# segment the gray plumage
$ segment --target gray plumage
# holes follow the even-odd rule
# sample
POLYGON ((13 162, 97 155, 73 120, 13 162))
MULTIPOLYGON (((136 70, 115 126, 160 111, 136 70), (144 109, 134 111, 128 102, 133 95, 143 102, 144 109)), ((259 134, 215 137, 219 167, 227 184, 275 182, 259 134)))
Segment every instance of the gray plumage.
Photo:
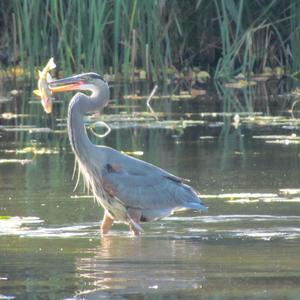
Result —
POLYGON ((183 183, 181 179, 151 164, 121 153, 109 147, 93 145, 87 135, 83 119, 84 114, 102 110, 109 100, 109 87, 100 75, 93 73, 87 73, 51 82, 50 89, 54 92, 73 90, 87 90, 91 92, 90 96, 78 92, 71 100, 68 111, 68 133, 71 145, 81 172, 87 185, 92 191, 96 199, 104 208, 111 218, 130 224, 138 231, 142 230, 138 221, 149 221, 159 219, 169 215, 176 210, 189 209, 206 211, 207 207, 200 201, 194 189, 183 183), (140 211, 140 220, 134 220, 128 212, 131 210, 140 211))

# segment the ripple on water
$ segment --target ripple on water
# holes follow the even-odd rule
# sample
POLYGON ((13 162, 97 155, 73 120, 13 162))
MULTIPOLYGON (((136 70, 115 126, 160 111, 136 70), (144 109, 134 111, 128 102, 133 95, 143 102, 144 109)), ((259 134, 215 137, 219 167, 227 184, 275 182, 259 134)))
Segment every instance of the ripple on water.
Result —
POLYGON ((155 292, 156 289, 160 292, 174 291, 182 289, 199 289, 205 280, 203 269, 191 261, 187 261, 183 266, 181 262, 176 261, 175 257, 186 255, 186 244, 183 242, 176 245, 172 242, 166 240, 138 239, 133 239, 114 237, 104 237, 101 241, 100 246, 94 250, 95 255, 90 257, 82 257, 77 259, 75 265, 81 277, 88 283, 79 294, 81 296, 88 295, 92 299, 98 299, 104 296, 107 290, 109 298, 109 292, 116 291, 124 295, 134 293, 155 292))
MULTIPOLYGON (((174 216, 169 217, 157 222, 143 224, 145 231, 142 236, 146 238, 172 239, 176 240, 181 239, 215 240, 224 239, 251 239, 268 240, 281 238, 282 239, 295 239, 300 238, 300 229, 294 223, 300 222, 300 216, 288 216, 260 215, 256 214, 250 215, 240 215, 227 215, 182 217, 174 216)), ((7 217, 0 220, 0 236, 11 235, 17 235, 21 237, 36 238, 92 238, 99 237, 99 222, 89 222, 77 224, 69 224, 57 226, 43 226, 45 222, 37 217, 7 217)), ((126 226, 116 224, 112 229, 109 236, 131 237, 131 236, 126 226)))
POLYGON ((247 238, 253 238, 255 239, 269 241, 275 239, 281 238, 289 240, 291 239, 295 239, 300 237, 300 232, 299 228, 287 228, 283 227, 281 228, 274 228, 271 230, 260 229, 258 230, 249 229, 239 230, 232 232, 232 235, 236 237, 247 238))
POLYGON ((22 217, 16 216, 12 217, 8 216, 3 217, 3 215, 0 219, 0 236, 5 235, 19 235, 24 231, 29 230, 27 229, 33 226, 36 226, 36 224, 40 224, 44 222, 44 221, 37 217, 22 217))
POLYGON ((300 221, 300 216, 288 216, 280 215, 282 216, 270 215, 261 215, 257 214, 247 215, 236 214, 234 215, 226 215, 204 216, 182 217, 171 216, 164 219, 164 220, 175 221, 182 221, 184 222, 189 221, 193 221, 205 223, 220 223, 225 222, 246 221, 276 221, 280 220, 293 221, 300 221))
POLYGON ((0 294, 0 299, 3 300, 15 299, 16 297, 15 296, 5 295, 0 294))
POLYGON ((45 221, 37 217, 21 217, 17 216, 11 217, 6 216, 5 218, 0 218, 0 236, 11 235, 17 235, 21 237, 60 237, 64 238, 76 236, 84 236, 91 235, 94 230, 93 229, 96 223, 90 223, 71 225, 55 227, 44 227, 40 225, 45 221))

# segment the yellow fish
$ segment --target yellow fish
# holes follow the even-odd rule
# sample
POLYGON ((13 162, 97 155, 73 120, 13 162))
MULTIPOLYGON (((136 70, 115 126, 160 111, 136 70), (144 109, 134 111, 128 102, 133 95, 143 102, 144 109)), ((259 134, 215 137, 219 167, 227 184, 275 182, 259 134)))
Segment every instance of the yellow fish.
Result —
POLYGON ((53 57, 51 58, 50 58, 47 64, 42 71, 39 71, 38 90, 34 90, 33 93, 38 96, 41 97, 41 102, 46 113, 51 113, 53 104, 51 97, 51 92, 48 86, 48 83, 52 81, 52 78, 49 72, 56 67, 53 57))

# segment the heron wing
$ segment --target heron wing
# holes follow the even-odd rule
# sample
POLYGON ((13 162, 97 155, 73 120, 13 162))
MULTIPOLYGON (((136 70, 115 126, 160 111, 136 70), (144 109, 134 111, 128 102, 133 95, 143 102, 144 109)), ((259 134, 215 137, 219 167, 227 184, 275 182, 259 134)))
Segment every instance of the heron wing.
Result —
POLYGON ((158 210, 162 209, 171 210, 177 208, 192 208, 201 209, 195 204, 201 204, 195 191, 190 187, 183 183, 181 179, 151 164, 145 162, 120 153, 116 151, 109 157, 108 162, 104 167, 102 173, 103 182, 105 182, 104 189, 109 186, 108 191, 113 190, 115 196, 127 207, 131 207, 149 210, 158 210))

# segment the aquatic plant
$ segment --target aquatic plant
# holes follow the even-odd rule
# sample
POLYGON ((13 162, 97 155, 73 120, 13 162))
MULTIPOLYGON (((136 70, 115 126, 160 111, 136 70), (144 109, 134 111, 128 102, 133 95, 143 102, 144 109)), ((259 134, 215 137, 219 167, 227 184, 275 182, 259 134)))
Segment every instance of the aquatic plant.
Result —
POLYGON ((142 78, 154 78, 173 74, 178 70, 183 70, 196 66, 203 70, 214 71, 215 77, 229 77, 241 72, 246 75, 254 71, 261 72, 267 67, 274 68, 280 66, 295 71, 299 70, 300 62, 297 53, 300 41, 299 22, 300 6, 297 0, 281 1, 265 1, 203 0, 191 0, 187 1, 173 0, 160 1, 136 0, 73 0, 73 2, 56 0, 24 0, 0 1, 0 24, 3 29, 0 34, 1 43, 0 50, 0 62, 5 66, 20 64, 33 73, 36 66, 42 65, 53 55, 65 73, 84 71, 92 69, 110 74, 114 78, 132 78, 137 69, 142 69, 142 78))

